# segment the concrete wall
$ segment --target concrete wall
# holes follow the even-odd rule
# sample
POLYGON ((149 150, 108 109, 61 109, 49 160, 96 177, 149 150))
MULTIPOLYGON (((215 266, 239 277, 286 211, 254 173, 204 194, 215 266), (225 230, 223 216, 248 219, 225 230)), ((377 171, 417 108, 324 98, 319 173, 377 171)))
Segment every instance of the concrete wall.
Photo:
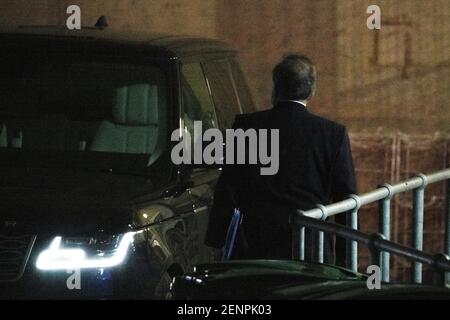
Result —
POLYGON ((97 0, 40 0, 36 1, 24 0, 0 0, 0 26, 23 25, 64 25, 67 18, 66 9, 69 5, 75 4, 81 7, 82 13, 82 25, 93 26, 100 15, 106 15, 111 29, 133 30, 179 34, 196 34, 209 37, 215 37, 216 15, 217 1, 191 0, 97 0))
POLYGON ((258 106, 262 109, 270 106, 271 84, 271 69, 284 53, 298 51, 306 53, 316 62, 319 74, 317 95, 310 104, 314 112, 345 123, 352 131, 374 133, 381 127, 388 133, 399 130, 410 133, 450 132, 450 2, 446 0, 378 0, 382 14, 382 31, 369 31, 366 26, 366 7, 374 1, 366 0, 281 0, 96 0, 41 0, 37 1, 21 0, 0 0, 0 26, 65 24, 67 5, 76 4, 82 7, 82 24, 92 26, 99 15, 107 15, 111 29, 144 30, 177 34, 192 34, 223 39, 242 52, 243 67, 247 73, 258 106))
MULTIPOLYGON (((322 114, 327 114, 326 109, 332 110, 336 89, 334 77, 337 67, 335 61, 337 46, 336 31, 334 27, 336 23, 336 10, 334 1, 309 1, 287 0, 282 1, 260 0, 253 0, 245 1, 234 0, 222 2, 219 10, 217 34, 241 50, 243 62, 247 69, 254 93, 255 99, 260 108, 270 107, 271 87, 271 70, 284 54, 291 52, 302 52, 311 57, 317 65, 319 77, 317 95, 311 105, 315 112, 322 114)), ((332 111, 327 113, 332 115, 332 111)))
MULTIPOLYGON (((404 179, 416 171, 430 172, 450 165, 450 18, 450 0, 277 0, 73 0, 69 1, 43 0, 0 0, 0 26, 65 24, 67 6, 74 3, 82 7, 82 24, 92 26, 99 15, 107 15, 111 29, 142 30, 175 34, 191 34, 222 39, 239 50, 257 104, 261 110, 270 106, 271 86, 271 69, 284 53, 297 51, 305 53, 316 62, 318 70, 318 90, 310 105, 312 111, 343 123, 350 128, 360 192, 370 190, 382 182, 392 182, 404 179), (366 26, 366 7, 375 2, 381 7, 382 27, 380 31, 368 30, 366 26)), ((442 184, 430 189, 427 199, 425 230, 425 249, 435 252, 444 249, 438 239, 443 232, 443 214, 445 189, 442 184)), ((410 201, 407 197, 399 197, 393 204, 392 226, 395 240, 410 245, 410 232, 410 201)), ((373 205, 362 212, 361 227, 373 233, 377 225, 377 208, 373 205)), ((409 263, 394 261, 393 268, 397 278, 404 277, 409 263)), ((362 255, 362 262, 368 262, 367 255, 362 255)))
POLYGON ((337 7, 338 52, 337 57, 337 93, 339 105, 339 118, 348 122, 354 130, 373 130, 377 127, 383 127, 389 130, 400 130, 410 133, 423 133, 439 131, 450 132, 450 2, 446 0, 423 1, 419 0, 388 0, 376 1, 382 11, 382 26, 380 31, 370 31, 365 28, 366 18, 361 14, 372 1, 352 1, 338 0, 337 7))

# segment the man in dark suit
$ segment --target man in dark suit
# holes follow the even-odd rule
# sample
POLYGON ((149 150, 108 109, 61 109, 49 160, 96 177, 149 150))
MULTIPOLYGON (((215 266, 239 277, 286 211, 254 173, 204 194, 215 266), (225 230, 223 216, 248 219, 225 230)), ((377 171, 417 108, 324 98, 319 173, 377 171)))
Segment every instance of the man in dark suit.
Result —
MULTIPOLYGON (((333 201, 338 201, 357 191, 348 133, 344 126, 310 113, 307 108, 308 99, 314 94, 316 77, 315 67, 307 57, 300 55, 291 55, 284 58, 273 70, 273 108, 265 111, 236 116, 233 128, 252 129, 279 129, 279 171, 274 175, 261 175, 258 165, 228 165, 224 167, 215 192, 214 205, 211 211, 206 241, 207 245, 218 248, 223 247, 228 227, 234 207, 239 207, 244 214, 234 258, 257 258, 290 259, 292 254, 292 241, 291 228, 288 223, 288 215, 297 209, 308 210, 319 204, 327 204, 333 201)), ((343 260, 345 245, 340 242, 340 265, 343 260)), ((345 223, 345 216, 339 215, 338 223, 345 223)), ((312 239, 310 233, 307 238, 312 239)))

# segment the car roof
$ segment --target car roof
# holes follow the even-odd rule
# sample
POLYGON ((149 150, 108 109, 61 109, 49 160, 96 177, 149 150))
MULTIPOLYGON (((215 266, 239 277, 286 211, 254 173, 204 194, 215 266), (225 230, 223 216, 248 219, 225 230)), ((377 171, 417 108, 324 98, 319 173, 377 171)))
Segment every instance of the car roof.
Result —
POLYGON ((135 48, 155 56, 170 58, 177 58, 208 53, 235 53, 236 51, 232 49, 223 41, 195 36, 183 35, 173 35, 132 31, 120 31, 90 27, 82 27, 81 30, 70 30, 65 27, 41 26, 24 26, 13 29, 0 29, 0 36, 16 39, 25 39, 38 41, 42 40, 63 43, 63 42, 78 43, 90 46, 101 46, 132 49, 130 48, 135 48))

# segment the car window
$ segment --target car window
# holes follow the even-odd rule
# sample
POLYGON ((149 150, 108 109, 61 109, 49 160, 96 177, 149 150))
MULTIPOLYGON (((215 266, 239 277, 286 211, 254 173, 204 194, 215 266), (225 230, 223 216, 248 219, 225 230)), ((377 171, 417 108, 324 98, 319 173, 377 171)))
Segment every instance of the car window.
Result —
POLYGON ((236 114, 242 113, 239 100, 236 95, 236 89, 231 77, 230 69, 230 65, 226 59, 218 60, 209 61, 205 64, 207 77, 209 82, 218 119, 220 129, 231 128, 233 124, 236 114))
POLYGON ((241 107, 243 112, 246 113, 254 112, 255 110, 254 103, 251 95, 250 90, 246 82, 242 71, 237 61, 233 59, 229 59, 230 64, 233 78, 236 88, 240 102, 241 107))
POLYGON ((0 54, 0 152, 34 160, 34 165, 86 166, 106 168, 146 170, 147 165, 165 150, 167 101, 166 74, 160 67, 159 62, 144 64, 139 63, 133 64, 117 61, 112 62, 56 53, 46 55, 21 53, 13 56, 7 52, 0 54), (77 157, 78 161, 70 161, 74 153, 80 153, 77 157))
POLYGON ((182 65, 182 79, 183 111, 183 119, 186 127, 192 134, 194 125, 194 121, 202 121, 203 130, 210 128, 218 127, 217 126, 216 116, 212 99, 208 88, 208 84, 203 71, 202 67, 200 63, 190 63, 182 65))

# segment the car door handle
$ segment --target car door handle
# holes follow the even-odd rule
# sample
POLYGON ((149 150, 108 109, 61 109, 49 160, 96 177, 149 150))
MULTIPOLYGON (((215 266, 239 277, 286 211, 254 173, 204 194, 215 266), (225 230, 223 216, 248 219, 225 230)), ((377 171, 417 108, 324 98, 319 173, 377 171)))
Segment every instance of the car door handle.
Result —
POLYGON ((207 210, 208 208, 208 206, 200 206, 202 207, 194 208, 193 211, 196 215, 197 214, 207 210))

